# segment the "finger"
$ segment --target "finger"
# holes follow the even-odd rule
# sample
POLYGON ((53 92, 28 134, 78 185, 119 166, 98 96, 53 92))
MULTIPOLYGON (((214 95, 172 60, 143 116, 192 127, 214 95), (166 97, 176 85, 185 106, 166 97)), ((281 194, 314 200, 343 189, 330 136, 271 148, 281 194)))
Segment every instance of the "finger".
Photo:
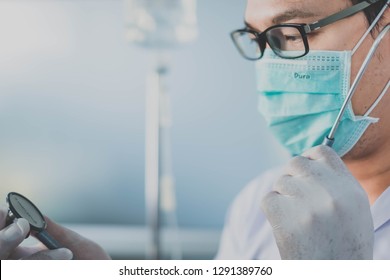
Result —
POLYGON ((340 159, 340 158, 337 154, 332 148, 325 145, 318 145, 320 146, 316 146, 306 151, 301 155, 312 160, 317 160, 325 158, 325 159, 329 159, 333 158, 340 159))
POLYGON ((74 257, 73 256, 72 252, 68 249, 64 248, 60 248, 60 249, 51 250, 47 250, 41 251, 27 257, 22 258, 22 259, 27 260, 70 260, 74 257))
POLYGON ((281 195, 276 192, 271 192, 262 200, 262 208, 272 228, 273 234, 282 259, 288 259, 292 257, 287 253, 296 251, 295 248, 290 248, 296 244, 297 236, 297 227, 301 227, 297 223, 297 215, 299 216, 303 215, 307 212, 299 200, 289 198, 285 196, 281 195), (296 211, 298 206, 301 211, 296 211))
POLYGON ((321 159, 321 158, 330 156, 332 154, 338 155, 337 154, 331 147, 324 145, 318 145, 302 153, 302 156, 315 160, 321 159))
POLYGON ((290 175, 283 175, 276 181, 273 187, 273 190, 281 194, 281 195, 302 197, 303 193, 302 188, 303 183, 296 177, 294 177, 290 175))
POLYGON ((324 161, 335 170, 345 169, 346 168, 343 162, 337 153, 331 148, 327 146, 323 145, 319 145, 308 150, 301 155, 303 156, 313 160, 318 161, 322 160, 324 161))
POLYGON ((284 209, 283 204, 284 206, 287 202, 286 201, 286 197, 275 191, 268 193, 262 200, 261 204, 261 208, 271 225, 274 229, 279 227, 279 226, 284 219, 284 209))
POLYGON ((20 218, 15 222, 10 225, 4 229, 0 233, 0 259, 7 259, 11 253, 25 238, 30 230, 30 226, 26 219, 20 218))
POLYGON ((25 258, 32 255, 36 253, 47 249, 43 244, 39 243, 39 244, 32 246, 19 246, 10 254, 9 259, 11 259, 16 260, 25 258))
POLYGON ((313 164, 309 158, 301 156, 297 156, 293 158, 292 158, 285 168, 285 172, 287 175, 296 176, 304 176, 310 173, 311 168, 312 164, 313 164))
POLYGON ((47 223, 47 229, 48 233, 62 245, 72 251, 75 259, 108 259, 110 258, 107 254, 99 245, 92 241, 87 239, 73 231, 57 224, 48 218, 44 217, 47 223))
POLYGON ((56 223, 46 216, 45 219, 47 223, 47 227, 46 229, 49 234, 63 246, 68 248, 72 250, 78 248, 74 248, 74 247, 78 247, 78 245, 82 243, 86 239, 77 233, 56 223))
POLYGON ((6 220, 8 213, 8 209, 4 206, 0 206, 0 229, 3 229, 6 225, 6 220))

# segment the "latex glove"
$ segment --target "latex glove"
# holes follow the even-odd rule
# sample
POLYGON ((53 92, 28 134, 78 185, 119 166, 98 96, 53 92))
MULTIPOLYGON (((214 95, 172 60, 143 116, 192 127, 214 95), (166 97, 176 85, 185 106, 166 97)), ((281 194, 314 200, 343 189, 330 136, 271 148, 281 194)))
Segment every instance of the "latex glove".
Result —
POLYGON ((72 258, 72 253, 67 249, 47 250, 43 245, 31 246, 28 247, 20 245, 30 231, 30 227, 28 221, 24 219, 16 219, 15 222, 8 226, 6 226, 6 218, 8 210, 4 207, 0 207, 0 260, 11 259, 51 259, 66 260, 72 258))
POLYGON ((39 243, 35 246, 22 246, 20 245, 27 235, 30 230, 29 223, 24 219, 18 219, 12 224, 5 228, 6 222, 7 209, 3 207, 0 210, 0 259, 19 259, 42 260, 69 260, 73 258, 78 259, 110 259, 109 255, 98 245, 74 232, 59 225, 51 221, 49 218, 45 217, 47 224, 47 231, 62 245, 67 248, 62 248, 54 250, 48 250, 43 244, 39 243))
POLYGON ((348 170, 340 158, 331 148, 324 146, 318 146, 308 151, 302 156, 296 157, 291 160, 286 169, 286 173, 274 185, 273 192, 269 193, 262 201, 262 208, 273 229, 273 233, 282 259, 372 259, 374 235, 373 224, 368 198, 365 192, 357 181, 348 170))

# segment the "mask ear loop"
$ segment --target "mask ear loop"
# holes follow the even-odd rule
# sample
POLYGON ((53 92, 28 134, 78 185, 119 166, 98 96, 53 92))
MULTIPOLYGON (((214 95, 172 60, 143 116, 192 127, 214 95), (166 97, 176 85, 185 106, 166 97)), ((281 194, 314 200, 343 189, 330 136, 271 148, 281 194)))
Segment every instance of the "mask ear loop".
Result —
MULTIPOLYGON (((364 115, 364 117, 368 117, 376 107, 382 99, 387 92, 390 86, 390 80, 389 80, 381 93, 371 106, 364 115)), ((371 30, 379 20, 381 16, 378 16, 371 25, 370 27, 359 41, 355 47, 352 51, 352 54, 354 54, 360 46, 369 32, 371 32, 371 30)), ((387 2, 384 7, 379 14, 382 15, 386 9, 390 5, 390 1, 387 1, 387 2)), ((388 28, 389 24, 385 27, 385 29, 388 28)))
MULTIPOLYGON (((388 24, 380 33, 374 42, 372 46, 357 75, 352 85, 342 106, 336 119, 328 136, 325 137, 323 144, 324 145, 331 147, 333 146, 335 140, 334 137, 337 130, 341 121, 341 119, 344 114, 346 109, 354 94, 356 90, 357 86, 361 80, 363 75, 367 69, 368 65, 372 58, 380 43, 390 28, 390 24, 388 24)), ((383 98, 384 93, 380 94, 383 98)), ((370 111, 373 106, 368 110, 370 111)), ((385 89, 388 87, 386 85, 385 89)), ((384 91, 385 93, 388 91, 384 91)))
POLYGON ((390 86, 390 80, 389 80, 381 93, 377 98, 373 104, 371 106, 364 115, 364 117, 368 117, 379 103, 384 96, 387 92, 390 86))
POLYGON ((386 9, 389 7, 390 3, 390 1, 387 1, 387 2, 382 9, 378 14, 374 21, 372 23, 363 35, 355 46, 352 50, 352 55, 354 54, 361 45, 368 35, 373 29, 381 18, 386 9))

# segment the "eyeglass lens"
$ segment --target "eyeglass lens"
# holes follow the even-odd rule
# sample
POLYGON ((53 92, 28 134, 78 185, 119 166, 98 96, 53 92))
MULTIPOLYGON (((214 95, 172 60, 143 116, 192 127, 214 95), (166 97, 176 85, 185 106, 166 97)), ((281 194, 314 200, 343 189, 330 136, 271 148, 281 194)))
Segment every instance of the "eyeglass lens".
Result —
POLYGON ((241 54, 245 57, 249 59, 257 59, 261 57, 262 53, 260 49, 259 45, 254 34, 251 33, 246 31, 238 31, 233 34, 234 41, 238 48, 241 54))
MULTIPOLYGON (((280 26, 271 28, 261 35, 258 40, 266 40, 270 48, 278 55, 282 57, 291 58, 302 56, 306 53, 306 47, 304 39, 298 27, 290 26, 280 26)), ((241 31, 234 33, 233 37, 238 48, 244 57, 251 59, 258 59, 262 56, 262 52, 260 48, 259 44, 256 40, 255 35, 247 31, 241 31)))
POLYGON ((294 57, 303 55, 306 52, 305 47, 304 40, 300 32, 297 28, 293 27, 277 27, 271 29, 266 32, 267 41, 269 45, 274 51, 277 54, 283 57, 294 57))

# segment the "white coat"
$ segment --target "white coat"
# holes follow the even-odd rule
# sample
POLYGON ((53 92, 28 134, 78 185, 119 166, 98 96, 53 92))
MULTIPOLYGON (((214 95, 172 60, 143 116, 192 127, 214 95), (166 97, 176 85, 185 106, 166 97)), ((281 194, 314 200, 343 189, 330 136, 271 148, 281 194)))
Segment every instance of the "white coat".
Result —
MULTIPOLYGON (((264 173, 246 186, 233 202, 227 215, 218 253, 217 252, 216 259, 249 259, 247 260, 261 259, 276 260, 281 258, 273 235, 271 227, 261 209, 260 206, 262 199, 271 189, 274 183, 281 174, 282 169, 276 169, 264 173)), ((371 211, 374 223, 375 236, 374 251, 374 259, 390 259, 390 186, 376 201, 371 207, 371 211)))

